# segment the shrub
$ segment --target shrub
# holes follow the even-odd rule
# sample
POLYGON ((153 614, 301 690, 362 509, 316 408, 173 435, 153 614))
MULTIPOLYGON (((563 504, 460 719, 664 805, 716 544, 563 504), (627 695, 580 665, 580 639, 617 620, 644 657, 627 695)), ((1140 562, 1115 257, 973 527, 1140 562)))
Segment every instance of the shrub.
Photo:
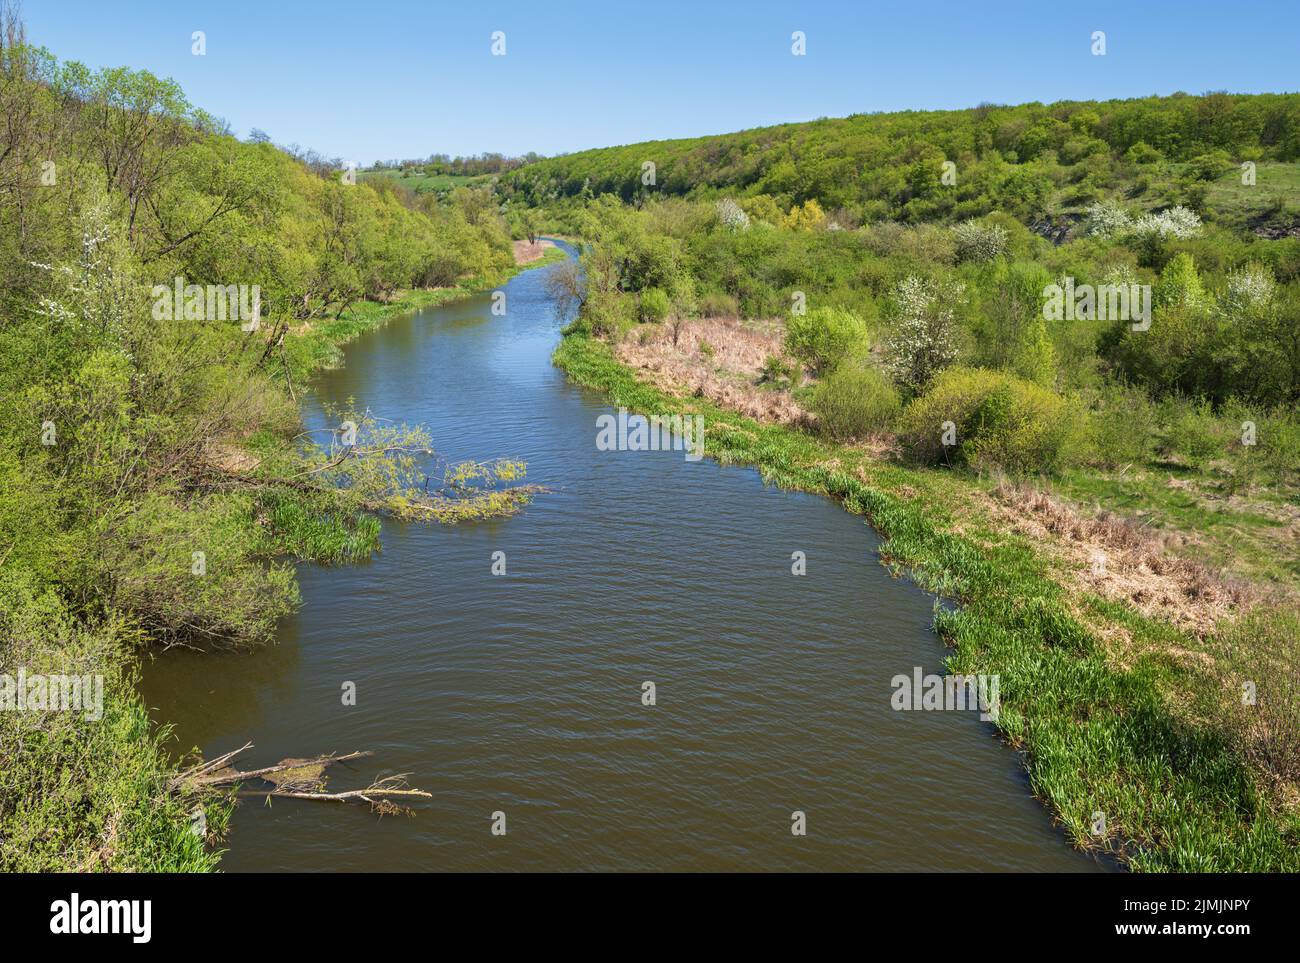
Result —
POLYGON ((1191 254, 1181 251, 1166 264, 1153 291, 1153 299, 1157 306, 1173 305, 1195 310, 1205 307, 1208 302, 1204 287, 1191 254))
POLYGON ((1007 252, 1009 237, 1008 230, 997 224, 985 225, 973 219, 956 226, 953 230, 958 258, 963 261, 985 262, 997 259, 1007 252))
POLYGON ((1161 408, 1161 418, 1167 426, 1162 446, 1162 455, 1194 467, 1201 467, 1210 461, 1227 455, 1234 436, 1215 415, 1208 400, 1194 403, 1175 398, 1166 402, 1161 408))
POLYGON ((660 288, 649 288, 642 292, 640 296, 639 312, 640 320, 644 322, 659 323, 666 319, 670 310, 670 301, 666 292, 660 288))
POLYGON ((710 293, 701 297, 699 303, 699 312, 704 318, 735 317, 739 316, 739 305, 737 299, 730 295, 722 293, 710 293))
POLYGON ((1234 167, 1232 159, 1227 152, 1220 149, 1211 152, 1199 155, 1191 160, 1188 165, 1189 173, 1198 180, 1205 181, 1212 181, 1234 167))
POLYGON ((598 337, 618 338, 636 322, 630 307, 635 303, 634 299, 615 292, 603 292, 595 291, 590 294, 583 308, 582 318, 590 332, 598 337))
POLYGON ((1012 367, 1016 374, 1027 380, 1048 388, 1054 386, 1056 375, 1056 354, 1041 311, 1031 315, 1022 332, 1014 351, 1012 367))
POLYGON ((1145 214, 1132 224, 1132 233, 1140 237, 1148 237, 1157 236, 1163 239, 1170 237, 1181 239, 1191 238, 1200 234, 1202 227, 1201 219, 1196 213, 1184 206, 1177 205, 1157 214, 1145 214))
POLYGON ((1247 758, 1282 784, 1300 781, 1300 684, 1294 668, 1300 661, 1300 620, 1291 612, 1261 605, 1225 630, 1219 641, 1222 650, 1216 662, 1223 677, 1223 686, 1206 709, 1222 717, 1235 745, 1241 748, 1247 758), (1252 698, 1243 697, 1248 690, 1252 698))
POLYGON ((1126 159, 1136 164, 1151 164, 1163 159, 1160 151, 1143 141, 1138 141, 1129 148, 1125 155, 1126 159))
POLYGON ((795 204, 783 218, 781 226, 790 230, 807 231, 815 230, 822 227, 825 223, 826 219, 824 211, 816 199, 807 199, 802 206, 795 204))
POLYGON ((833 438, 849 439, 881 434, 890 429, 901 407, 899 394, 885 374, 865 361, 854 359, 840 365, 816 386, 811 405, 818 417, 821 429, 833 438))
POLYGON ((1292 483, 1300 480, 1300 434, 1300 416, 1293 409, 1279 408, 1272 414, 1259 419, 1257 425, 1257 444, 1259 453, 1267 468, 1276 477, 1292 483))
POLYGON ((868 335, 865 323, 858 315, 844 309, 823 306, 801 314, 791 315, 787 322, 785 348, 788 354, 804 363, 817 372, 831 371, 855 348, 865 347, 868 335))
POLYGON ((1176 206, 1156 214, 1145 214, 1135 220, 1119 205, 1103 201, 1091 205, 1087 210, 1084 225, 1084 233, 1088 236, 1108 238, 1134 237, 1147 240, 1172 238, 1186 239, 1198 236, 1202 228, 1201 219, 1195 212, 1184 206, 1176 206))
POLYGON ((1101 202, 1092 205, 1087 209, 1083 232, 1088 236, 1093 236, 1105 238, 1121 236, 1129 232, 1132 226, 1132 220, 1123 208, 1113 203, 1101 202))
POLYGON ((775 354, 769 354, 765 359, 761 369, 759 383, 781 387, 792 387, 797 384, 800 378, 801 370, 799 365, 789 362, 784 358, 775 354))
POLYGON ((743 230, 748 228, 750 220, 748 215, 735 201, 725 197, 717 202, 716 210, 719 221, 724 227, 730 230, 743 230))
POLYGON ((1146 463, 1153 453, 1155 433, 1157 423, 1155 409, 1145 392, 1140 389, 1122 386, 1110 386, 1101 395, 1089 423, 1094 459, 1097 464, 1109 468, 1119 468, 1125 465, 1146 463))
POLYGON ((898 434, 905 454, 919 462, 963 464, 982 469, 994 468, 1013 473, 1053 472, 1077 460, 1083 435, 1084 418, 1078 404, 1039 386, 1000 371, 954 367, 938 375, 927 393, 913 400, 902 413, 898 434))
POLYGON ((1252 312, 1265 308, 1273 299, 1277 284, 1268 268, 1258 264, 1249 264, 1228 276, 1220 306, 1228 317, 1235 320, 1247 318, 1252 312))

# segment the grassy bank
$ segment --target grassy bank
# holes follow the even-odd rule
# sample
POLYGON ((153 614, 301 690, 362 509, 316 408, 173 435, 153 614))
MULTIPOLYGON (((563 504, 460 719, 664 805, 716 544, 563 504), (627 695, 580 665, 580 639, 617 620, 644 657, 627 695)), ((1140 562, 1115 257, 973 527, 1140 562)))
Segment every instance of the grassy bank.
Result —
MULTIPOLYGON (((92 626, 80 624, 54 592, 41 591, 11 574, 0 572, 1 589, 8 604, 0 619, 0 639, 7 641, 5 671, 22 665, 27 675, 98 674, 103 677, 102 719, 88 719, 82 712, 0 712, 0 799, 7 801, 0 811, 0 867, 9 872, 91 872, 126 868, 148 872, 212 871, 219 855, 191 830, 190 808, 168 791, 173 772, 162 747, 167 731, 155 732, 136 689, 138 651, 144 640, 130 627, 118 621, 92 626)), ((208 830, 219 836, 228 820, 229 806, 216 804, 205 807, 208 830)))
MULTIPOLYGON (((896 571, 909 573, 924 587, 960 603, 952 610, 936 610, 936 628, 953 650, 947 664, 953 672, 1000 674, 1002 703, 998 727, 1004 740, 1021 751, 1034 793, 1050 808, 1077 847, 1111 851, 1134 869, 1153 871, 1294 871, 1300 868, 1300 822, 1288 802, 1288 787, 1269 777, 1240 739, 1235 679, 1275 679, 1278 666, 1265 663, 1284 652, 1291 625, 1265 620, 1247 628, 1253 647, 1233 646, 1233 628, 1202 640, 1094 593, 1069 591, 1059 562, 983 507, 977 486, 959 474, 880 462, 864 451, 820 440, 796 428, 757 422, 698 398, 678 396, 645 383, 615 359, 607 344, 575 331, 557 349, 554 361, 578 383, 601 391, 618 404, 643 413, 699 413, 706 421, 706 453, 724 463, 754 464, 769 483, 825 495, 867 518, 882 537, 882 560, 896 571), (1185 654, 1223 647, 1236 654, 1211 666, 1185 654)), ((886 698, 893 666, 881 668, 881 698, 886 698)))
POLYGON ((422 171, 385 170, 368 170, 358 172, 358 180, 363 182, 379 178, 389 179, 408 188, 418 194, 450 191, 458 187, 471 186, 491 181, 495 175, 486 174, 478 175, 426 174, 422 171))

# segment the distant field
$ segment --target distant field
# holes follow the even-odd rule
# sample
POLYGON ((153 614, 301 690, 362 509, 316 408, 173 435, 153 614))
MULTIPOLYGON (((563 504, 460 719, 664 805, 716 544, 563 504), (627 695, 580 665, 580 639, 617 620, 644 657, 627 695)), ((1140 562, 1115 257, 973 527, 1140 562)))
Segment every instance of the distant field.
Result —
POLYGON ((383 177, 395 180, 417 193, 423 193, 449 190, 455 187, 481 182, 490 179, 493 175, 462 176, 458 175, 440 175, 428 176, 418 172, 404 172, 397 169, 359 171, 358 177, 362 180, 383 177))
POLYGON ((1242 185, 1242 173, 1235 169, 1210 184, 1206 197, 1207 207, 1224 219, 1237 224, 1244 224, 1260 218, 1270 211, 1279 210, 1289 203, 1294 204, 1300 197, 1300 163, 1258 162, 1254 186, 1242 185))

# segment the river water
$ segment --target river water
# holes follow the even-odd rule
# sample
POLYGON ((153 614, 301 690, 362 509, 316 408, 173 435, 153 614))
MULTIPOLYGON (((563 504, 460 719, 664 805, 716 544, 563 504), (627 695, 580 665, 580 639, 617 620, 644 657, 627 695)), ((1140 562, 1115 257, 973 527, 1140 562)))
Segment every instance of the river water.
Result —
MULTIPOLYGON (((295 757, 368 748, 376 755, 332 772, 332 789, 362 788, 375 777, 399 772, 434 795, 410 817, 376 817, 363 805, 245 800, 235 813, 225 870, 1096 870, 1095 861, 1072 850, 1030 791, 1016 756, 974 712, 894 712, 890 705, 892 676, 941 670, 945 649, 931 629, 932 598, 878 564, 876 536, 863 521, 822 498, 765 487, 756 471, 685 459, 682 452, 599 451, 595 418, 611 410, 600 395, 572 386, 549 361, 563 323, 546 294, 543 268, 522 273, 506 285, 506 314, 493 316, 489 294, 392 320, 346 347, 346 367, 318 376, 315 402, 355 400, 382 417, 427 424, 440 454, 453 459, 524 458, 532 481, 552 489, 512 519, 447 527, 384 522, 383 551, 368 563, 334 568, 301 565, 302 610, 282 624, 277 645, 242 653, 167 652, 145 666, 143 688, 156 720, 174 725, 177 744, 213 754, 254 741, 243 761, 249 768, 295 757), (806 552, 807 575, 790 574, 794 551, 806 552), (657 705, 642 705, 644 681, 655 682, 657 705), (791 834, 794 811, 805 813, 807 835, 791 834), (356 684, 356 706, 342 705, 343 683, 356 684), (506 575, 492 574, 494 552, 505 552, 506 575), (506 835, 493 835, 493 812, 505 813, 506 835)), ((309 400, 308 424, 326 423, 309 400)))

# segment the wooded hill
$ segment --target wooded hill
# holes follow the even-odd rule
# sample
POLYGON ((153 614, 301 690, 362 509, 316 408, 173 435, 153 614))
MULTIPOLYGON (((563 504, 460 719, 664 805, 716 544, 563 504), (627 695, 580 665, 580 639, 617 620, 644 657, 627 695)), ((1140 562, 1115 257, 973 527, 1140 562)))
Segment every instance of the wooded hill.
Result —
MULTIPOLYGON (((907 222, 962 220, 1000 210, 1031 222, 1073 212, 1120 190, 1146 207, 1180 202, 1201 210, 1213 182, 1245 163, 1300 160, 1300 94, 1241 94, 1215 93, 1096 102, 1078 101, 1012 106, 986 105, 964 110, 861 114, 697 138, 656 141, 584 151, 538 161, 504 176, 504 187, 532 205, 611 192, 626 201, 653 194, 709 197, 770 195, 781 208, 814 200, 845 227, 885 219, 907 222), (655 185, 642 184, 643 163, 655 164, 655 185), (955 163, 955 185, 943 183, 944 161, 955 163)), ((1259 202, 1247 211, 1255 221, 1275 223, 1297 214, 1296 206, 1281 205, 1262 182, 1259 202)))

